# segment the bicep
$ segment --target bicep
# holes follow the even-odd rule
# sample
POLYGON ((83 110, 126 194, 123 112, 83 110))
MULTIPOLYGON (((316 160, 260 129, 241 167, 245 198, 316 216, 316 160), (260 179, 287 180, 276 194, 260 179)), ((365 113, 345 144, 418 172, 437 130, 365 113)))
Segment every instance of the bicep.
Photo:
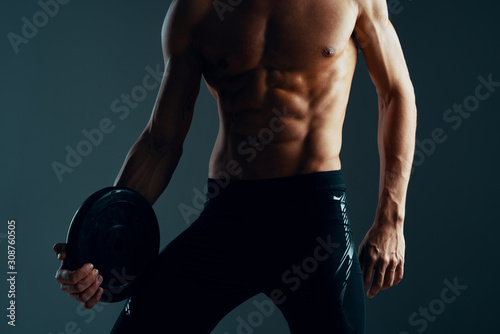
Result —
POLYGON ((388 98, 395 94, 403 94, 412 90, 411 82, 402 49, 397 34, 388 17, 388 12, 386 2, 382 0, 363 0, 358 19, 354 31, 362 50, 369 73, 376 87, 378 95, 383 99, 388 98))
POLYGON ((174 1, 166 16, 162 31, 162 46, 165 64, 164 74, 154 108, 147 129, 158 144, 181 144, 185 137, 190 126, 195 103, 200 87, 202 68, 202 58, 191 41, 191 28, 189 22, 184 16, 183 10, 177 7, 174 1))

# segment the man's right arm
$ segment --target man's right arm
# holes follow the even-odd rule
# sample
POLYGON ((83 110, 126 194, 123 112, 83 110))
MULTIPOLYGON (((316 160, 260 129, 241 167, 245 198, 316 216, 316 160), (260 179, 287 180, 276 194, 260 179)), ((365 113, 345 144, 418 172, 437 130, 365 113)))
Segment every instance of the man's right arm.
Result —
POLYGON ((115 186, 122 186, 138 191, 152 204, 156 201, 168 184, 180 159, 183 148, 183 143, 191 123, 195 101, 199 92, 202 68, 202 60, 201 56, 192 43, 192 30, 196 15, 189 6, 187 1, 173 1, 165 19, 162 32, 162 43, 165 62, 165 72, 151 117, 145 129, 130 150, 115 182, 115 186))
MULTIPOLYGON (((196 12, 189 8, 190 1, 173 0, 165 19, 162 34, 162 43, 165 62, 165 72, 151 117, 146 127, 139 138, 130 150, 114 185, 123 186, 138 191, 152 204, 156 201, 167 185, 181 157, 183 143, 191 123, 194 106, 200 87, 202 61, 201 57, 192 45, 192 33, 196 12)), ((103 290, 100 286, 102 278, 97 269, 88 263, 73 271, 67 270, 65 266, 66 250, 66 243, 57 243, 53 248, 58 258, 62 263, 56 274, 56 279, 61 285, 61 290, 68 293, 70 297, 80 302, 86 308, 92 308, 101 298, 103 290)))

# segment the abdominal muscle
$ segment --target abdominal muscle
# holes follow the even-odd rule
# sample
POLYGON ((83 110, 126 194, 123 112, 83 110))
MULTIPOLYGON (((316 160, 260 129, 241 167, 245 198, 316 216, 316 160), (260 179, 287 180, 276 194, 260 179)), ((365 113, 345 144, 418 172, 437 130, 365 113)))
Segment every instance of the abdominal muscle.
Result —
POLYGON ((323 171, 338 170, 342 167, 339 157, 342 141, 342 128, 352 79, 357 58, 357 51, 353 43, 349 43, 338 58, 310 62, 308 66, 284 69, 269 64, 261 63, 253 69, 239 74, 222 75, 218 72, 204 72, 205 80, 209 89, 217 101, 219 114, 219 132, 210 158, 209 178, 260 179, 281 177, 323 171))
POLYGON ((219 132, 210 159, 209 178, 259 179, 274 178, 299 174, 341 169, 341 165, 339 156, 342 142, 342 128, 350 83, 337 92, 318 102, 316 106, 311 107, 311 101, 305 101, 299 96, 289 93, 270 90, 265 101, 274 100, 274 103, 264 103, 258 108, 250 108, 233 111, 224 109, 219 102, 219 132))

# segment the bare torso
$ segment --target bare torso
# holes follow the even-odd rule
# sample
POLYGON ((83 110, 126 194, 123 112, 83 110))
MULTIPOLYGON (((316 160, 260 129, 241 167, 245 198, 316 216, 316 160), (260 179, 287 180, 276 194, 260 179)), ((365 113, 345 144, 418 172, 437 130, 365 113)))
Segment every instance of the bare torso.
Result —
MULTIPOLYGON (((358 38, 366 65, 377 92, 379 113, 377 142, 380 160, 379 198, 373 224, 358 248, 365 289, 369 298, 398 283, 403 277, 405 243, 403 231, 406 195, 414 155, 416 124, 416 109, 414 92, 398 37, 389 19, 386 0, 172 0, 162 31, 162 46, 166 67, 152 114, 143 132, 131 148, 114 185, 135 190, 153 204, 167 187, 183 153, 183 144, 190 127, 202 75, 218 103, 220 120, 219 133, 210 159, 209 178, 230 177, 242 179, 272 178, 313 172, 341 169, 339 155, 341 147, 342 127, 357 56, 353 33, 358 38)), ((64 261, 56 275, 62 290, 91 309, 102 296, 101 284, 91 266, 86 265, 74 271, 66 270, 64 261)), ((62 261, 66 257, 65 244, 56 244, 54 249, 62 261)))
POLYGON ((207 7, 194 29, 194 42, 203 58, 203 75, 208 87, 218 102, 220 122, 218 136, 210 159, 209 177, 220 177, 229 166, 234 170, 236 161, 239 173, 230 177, 245 179, 254 179, 278 177, 311 172, 341 169, 339 157, 343 122, 357 57, 357 50, 352 36, 358 13, 350 0, 332 1, 317 0, 309 1, 295 0, 285 1, 232 1, 239 4, 226 11, 218 10, 213 6, 207 7))

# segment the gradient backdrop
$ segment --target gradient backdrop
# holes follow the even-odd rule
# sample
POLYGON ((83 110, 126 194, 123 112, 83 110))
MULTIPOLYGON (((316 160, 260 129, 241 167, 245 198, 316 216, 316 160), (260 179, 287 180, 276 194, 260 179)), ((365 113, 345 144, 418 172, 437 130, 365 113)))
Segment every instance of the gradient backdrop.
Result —
MULTIPOLYGON (((54 275, 59 263, 51 249, 53 243, 65 240, 67 228, 76 209, 87 196, 103 187, 112 185, 127 152, 148 121, 158 89, 147 91, 127 114, 113 112, 112 103, 122 95, 140 91, 149 68, 163 67, 159 30, 171 1, 60 1, 58 12, 44 17, 39 1, 3 1, 0 6, 0 109, 1 139, 0 264, 0 333, 108 333, 124 303, 102 304, 88 312, 60 291, 54 275), (73 169, 58 178, 52 167, 54 162, 65 163, 67 145, 74 149, 85 137, 82 131, 98 128, 104 118, 112 124, 101 140, 82 161, 73 161, 73 169), (16 327, 7 326, 7 231, 9 219, 16 221, 16 327), (22 27, 35 20, 40 27, 35 30, 22 27)), ((407 246, 405 278, 399 285, 367 301, 367 334, 493 333, 498 326, 497 277, 500 271, 496 244, 499 233, 498 160, 500 132, 500 83, 476 90, 483 80, 500 82, 500 59, 498 14, 500 6, 494 1, 452 1, 400 0, 390 1, 391 19, 401 39, 417 96, 419 146, 409 190, 405 230, 407 246), (462 287, 454 293, 441 294, 449 283, 462 287), (456 105, 465 104, 462 115, 448 110, 456 105)), ((356 244, 360 242, 373 220, 378 193, 377 98, 363 60, 360 56, 345 123, 342 158, 350 205, 350 217, 356 244)), ((206 179, 208 160, 218 127, 216 104, 203 83, 182 159, 167 190, 154 206, 160 222, 162 248, 188 226, 178 208, 181 203, 191 205, 195 189, 202 189, 206 179)), ((212 333, 219 334, 238 334, 238 317, 245 319, 256 310, 251 301, 264 301, 265 295, 257 295, 226 316, 212 333)), ((281 313, 276 309, 249 332, 287 334, 289 330, 281 313)))

